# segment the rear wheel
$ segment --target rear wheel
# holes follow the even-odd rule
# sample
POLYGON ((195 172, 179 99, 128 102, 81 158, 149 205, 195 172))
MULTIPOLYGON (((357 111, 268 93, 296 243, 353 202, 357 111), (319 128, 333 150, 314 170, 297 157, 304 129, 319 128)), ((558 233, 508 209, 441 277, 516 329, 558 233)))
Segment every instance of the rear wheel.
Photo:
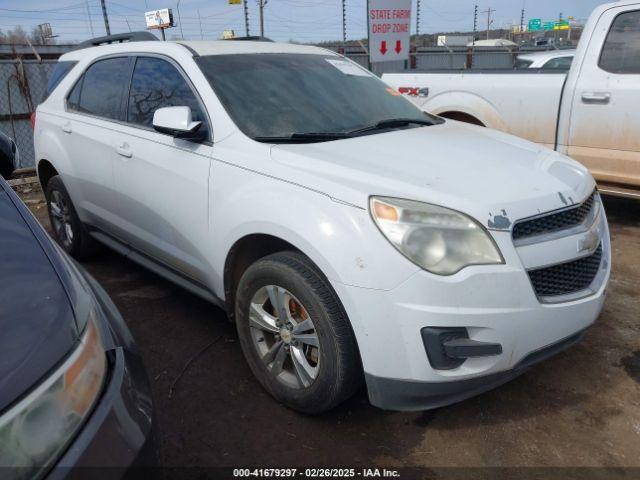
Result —
POLYGON ((236 322, 242 348, 251 369, 265 389, 285 405, 302 412, 315 414, 329 410, 351 396, 361 383, 360 363, 355 340, 346 316, 335 294, 326 280, 306 257, 296 252, 282 252, 261 259, 248 268, 240 280, 236 300, 236 322))
POLYGON ((61 176, 55 175, 48 181, 45 193, 50 221, 53 232, 53 237, 64 250, 75 258, 82 259, 94 253, 96 249, 96 243, 86 231, 76 212, 70 197, 60 177, 61 176))

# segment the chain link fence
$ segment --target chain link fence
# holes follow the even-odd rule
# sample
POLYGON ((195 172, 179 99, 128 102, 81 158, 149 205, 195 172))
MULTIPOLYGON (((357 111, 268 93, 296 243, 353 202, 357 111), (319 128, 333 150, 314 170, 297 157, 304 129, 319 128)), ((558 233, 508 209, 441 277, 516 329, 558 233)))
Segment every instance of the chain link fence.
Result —
POLYGON ((0 131, 14 139, 20 152, 20 163, 17 168, 34 167, 33 131, 30 120, 30 115, 45 96, 47 83, 57 60, 31 60, 14 59, 10 60, 0 60, 0 131))

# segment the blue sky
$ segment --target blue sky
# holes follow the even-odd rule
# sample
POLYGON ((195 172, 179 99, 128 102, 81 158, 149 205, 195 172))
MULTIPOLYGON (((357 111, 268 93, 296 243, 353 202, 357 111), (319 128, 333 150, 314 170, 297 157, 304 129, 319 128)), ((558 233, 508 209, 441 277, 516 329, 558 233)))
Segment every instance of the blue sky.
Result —
MULTIPOLYGON (((594 7, 604 2, 595 0, 421 0, 421 33, 472 29, 474 3, 478 4, 479 10, 494 9, 494 28, 519 23, 520 11, 524 6, 527 18, 555 19, 561 11, 565 18, 570 15, 578 19, 586 19, 594 7)), ((74 40, 81 40, 105 34, 99 0, 0 0, 0 30, 6 31, 16 25, 21 25, 29 31, 39 23, 50 22, 61 43, 74 40)), ((265 35, 279 41, 293 40, 303 42, 341 39, 341 0, 268 0, 265 10, 265 35)), ((223 29, 234 29, 237 34, 244 34, 244 18, 242 5, 228 5, 228 0, 180 0, 180 26, 167 32, 168 36, 181 35, 188 39, 201 39, 201 33, 206 40, 219 38, 223 29)), ((178 22, 177 0, 106 0, 112 33, 144 29, 144 11, 167 7, 172 8, 178 22)), ((366 0, 347 0, 347 37, 357 39, 366 36, 366 0)), ((258 34, 258 17, 257 0, 248 0, 251 34, 258 34)), ((480 16, 479 21, 480 29, 485 28, 487 16, 480 16)))

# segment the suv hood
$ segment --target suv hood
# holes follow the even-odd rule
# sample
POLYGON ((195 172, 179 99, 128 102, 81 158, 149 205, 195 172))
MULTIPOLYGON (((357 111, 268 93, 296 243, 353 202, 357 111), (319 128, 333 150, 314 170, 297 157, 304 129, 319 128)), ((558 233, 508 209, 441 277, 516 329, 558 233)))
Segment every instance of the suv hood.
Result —
POLYGON ((26 393, 63 359, 79 340, 72 306, 60 279, 31 228, 19 210, 18 200, 4 181, 0 178, 0 354, 0 413, 26 393))
POLYGON ((490 229, 508 230, 514 221, 581 202, 594 190, 596 184, 587 169, 578 163, 549 149, 501 132, 448 120, 440 125, 406 129, 336 141, 310 144, 282 144, 274 146, 271 152, 272 158, 281 165, 288 180, 327 194, 335 199, 366 209, 369 195, 393 196, 436 204, 468 213, 490 229))

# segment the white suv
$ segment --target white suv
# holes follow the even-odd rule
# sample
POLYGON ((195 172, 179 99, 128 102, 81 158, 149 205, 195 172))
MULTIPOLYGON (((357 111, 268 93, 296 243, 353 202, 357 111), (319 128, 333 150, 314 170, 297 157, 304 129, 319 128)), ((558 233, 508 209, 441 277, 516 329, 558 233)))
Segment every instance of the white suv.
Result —
POLYGON ((367 71, 333 52, 314 47, 264 42, 172 42, 133 41, 80 49, 64 55, 52 80, 52 92, 36 111, 35 138, 37 169, 58 243, 75 257, 87 256, 96 240, 225 309, 235 322, 245 357, 262 386, 283 403, 302 412, 320 413, 347 399, 365 380, 371 403, 386 409, 427 409, 452 403, 489 389, 522 373, 530 365, 577 342, 601 312, 610 270, 610 240, 605 215, 592 177, 580 164, 550 150, 502 133, 427 115, 367 71))

